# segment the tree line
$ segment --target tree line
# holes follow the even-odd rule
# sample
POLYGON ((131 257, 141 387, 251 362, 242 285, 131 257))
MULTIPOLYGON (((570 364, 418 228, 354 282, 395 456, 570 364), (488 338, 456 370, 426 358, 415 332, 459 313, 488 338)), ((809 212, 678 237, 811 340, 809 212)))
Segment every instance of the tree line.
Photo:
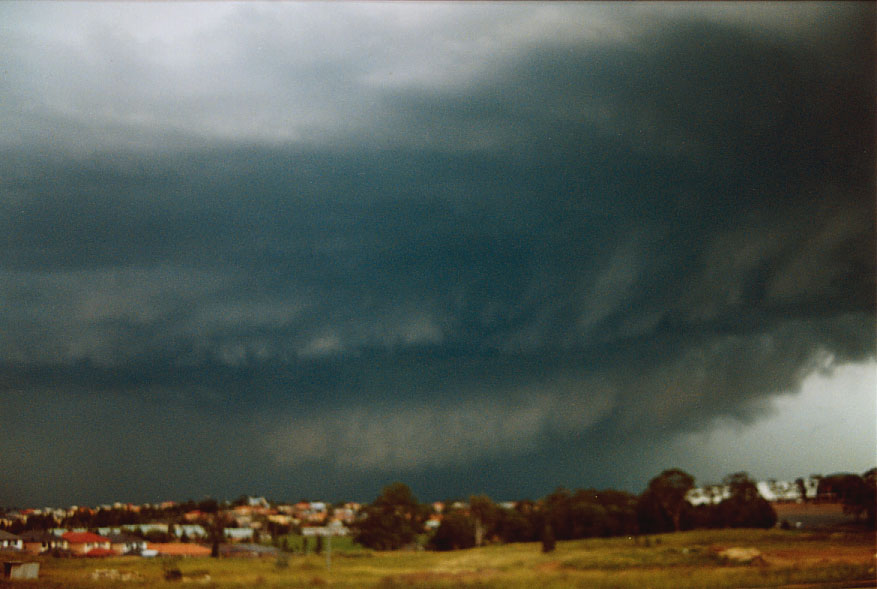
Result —
MULTIPOLYGON (((552 549, 555 541, 592 537, 633 536, 702 528, 771 528, 777 524, 777 515, 771 504, 760 495, 754 482, 745 471, 728 475, 722 482, 728 489, 728 495, 719 502, 693 505, 685 499, 694 486, 694 477, 679 469, 668 469, 654 477, 641 495, 635 495, 624 491, 585 489, 571 491, 561 487, 539 501, 517 501, 511 508, 498 505, 485 495, 471 496, 468 503, 447 502, 438 527, 428 538, 426 547, 435 550, 450 550, 474 547, 485 543, 542 542, 544 551, 552 549)), ((355 540, 364 546, 379 550, 391 550, 415 545, 431 512, 430 506, 419 503, 409 487, 401 482, 386 486, 373 503, 365 507, 354 526, 355 540)), ((843 502, 845 511, 858 517, 864 515, 867 522, 874 526, 874 507, 877 502, 877 477, 874 468, 863 475, 834 475, 820 479, 820 497, 833 497, 843 502)))

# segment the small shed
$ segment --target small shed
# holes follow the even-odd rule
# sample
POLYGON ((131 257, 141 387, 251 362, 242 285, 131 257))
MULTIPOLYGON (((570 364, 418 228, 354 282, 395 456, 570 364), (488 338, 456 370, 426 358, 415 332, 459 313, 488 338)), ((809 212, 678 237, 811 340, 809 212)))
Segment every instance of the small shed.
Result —
POLYGON ((5 578, 20 580, 29 580, 38 578, 39 570, 39 562, 29 562, 11 561, 3 563, 3 570, 5 578))

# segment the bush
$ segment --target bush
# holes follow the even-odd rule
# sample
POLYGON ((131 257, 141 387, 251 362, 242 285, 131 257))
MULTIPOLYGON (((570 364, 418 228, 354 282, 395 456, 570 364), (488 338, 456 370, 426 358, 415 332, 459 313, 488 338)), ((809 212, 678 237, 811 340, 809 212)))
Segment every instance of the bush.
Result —
POLYGON ((473 547, 475 544, 474 536, 475 534, 474 523, 472 519, 464 514, 457 511, 447 513, 429 543, 429 548, 440 551, 452 550, 473 547))

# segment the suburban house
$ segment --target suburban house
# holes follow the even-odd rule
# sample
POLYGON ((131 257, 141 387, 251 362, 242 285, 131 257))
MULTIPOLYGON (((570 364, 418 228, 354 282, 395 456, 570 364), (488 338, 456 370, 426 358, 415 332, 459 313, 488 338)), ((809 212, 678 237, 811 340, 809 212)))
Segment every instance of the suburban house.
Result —
POLYGON ((0 550, 23 550, 23 541, 19 536, 0 530, 0 550))
POLYGON ((181 539, 184 536, 190 539, 205 539, 208 535, 207 530, 202 525, 196 524, 177 524, 168 529, 173 531, 174 535, 181 539))
POLYGON ((23 542, 23 551, 33 554, 38 554, 53 550, 68 550, 68 541, 46 531, 33 530, 22 533, 20 536, 23 542))
POLYGON ((67 541, 69 548, 74 554, 84 555, 95 549, 107 550, 111 550, 111 544, 108 538, 89 532, 68 532, 60 536, 67 541))
POLYGON ((128 531, 137 532, 144 535, 155 532, 163 534, 169 534, 169 524, 159 523, 150 523, 148 524, 134 524, 121 526, 121 528, 128 531))
POLYGON ((144 539, 124 533, 117 533, 106 536, 110 542, 110 548, 117 554, 123 555, 128 554, 139 554, 147 548, 147 543, 144 539))
POLYGON ((224 534, 225 538, 233 542, 252 541, 254 537, 254 530, 251 528, 224 528, 224 534))

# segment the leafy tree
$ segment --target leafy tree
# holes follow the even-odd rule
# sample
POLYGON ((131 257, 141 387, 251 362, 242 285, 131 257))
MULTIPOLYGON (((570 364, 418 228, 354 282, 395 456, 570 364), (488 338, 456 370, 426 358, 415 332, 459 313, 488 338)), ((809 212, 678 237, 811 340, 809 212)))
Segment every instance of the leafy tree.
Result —
POLYGON ((817 490, 817 497, 823 501, 835 501, 847 504, 855 501, 855 497, 861 490, 861 485, 862 479, 859 475, 851 473, 836 473, 820 479, 817 490))
POLYGON ((840 500, 843 504, 844 513, 852 515, 858 520, 863 519, 873 527, 877 505, 877 467, 866 472, 861 476, 853 474, 839 474, 824 478, 820 483, 820 492, 827 496, 832 496, 840 500))
POLYGON ((609 536, 630 535, 637 532, 637 526, 636 509, 637 497, 627 492, 609 489, 595 493, 596 498, 606 511, 608 527, 605 534, 609 536))
POLYGON ((217 513, 219 510, 219 504, 217 500, 209 497, 197 503, 196 509, 204 513, 213 514, 217 513))
POLYGON ((719 504, 718 509, 721 523, 727 527, 742 528, 740 527, 771 528, 777 523, 777 515, 770 503, 760 495, 755 484, 744 471, 725 476, 724 483, 730 487, 730 497, 719 504))
POLYGON ((570 501, 569 516, 572 524, 571 537, 576 538, 607 536, 611 527, 610 518, 606 508, 599 502, 599 497, 594 491, 580 490, 573 495, 570 501))
POLYGON ((862 497, 864 504, 864 510, 867 523, 872 527, 877 527, 877 466, 867 471, 861 476, 864 484, 864 492, 862 497))
POLYGON ((426 508, 419 503, 408 486, 402 483, 394 483, 384 488, 375 501, 365 508, 362 519, 355 524, 355 541, 369 548, 380 550, 394 550, 413 543, 417 535, 423 528, 427 512, 426 508))
POLYGON ((683 512, 688 504, 685 498, 687 494, 694 486, 694 477, 679 469, 670 469, 664 471, 659 475, 651 480, 647 489, 640 498, 637 507, 637 514, 640 521, 641 527, 652 528, 643 531, 662 531, 668 520, 672 526, 672 531, 679 531, 681 527, 681 520, 683 512))
POLYGON ((491 499, 486 495, 471 496, 469 502, 471 515, 473 520, 474 534, 474 542, 475 546, 481 546, 486 533, 492 530, 497 520, 497 508, 491 499))
POLYGON ((562 487, 558 487, 555 491, 548 495, 544 500, 544 520, 543 524, 547 524, 551 526, 553 536, 564 540, 573 538, 573 524, 571 514, 571 495, 569 491, 562 487))
POLYGON ((475 545, 475 528, 473 519, 460 511, 454 510, 444 515, 441 523, 429 543, 429 547, 435 550, 442 551, 470 548, 475 545))
POLYGON ((808 499, 807 494, 806 485, 804 479, 799 477, 795 481, 795 483, 799 493, 801 501, 806 503, 808 499))
POLYGON ((532 542, 538 540, 538 530, 541 528, 534 522, 533 513, 531 506, 532 502, 520 502, 514 509, 499 509, 497 513, 497 520, 496 524, 497 532, 503 542, 532 542))

